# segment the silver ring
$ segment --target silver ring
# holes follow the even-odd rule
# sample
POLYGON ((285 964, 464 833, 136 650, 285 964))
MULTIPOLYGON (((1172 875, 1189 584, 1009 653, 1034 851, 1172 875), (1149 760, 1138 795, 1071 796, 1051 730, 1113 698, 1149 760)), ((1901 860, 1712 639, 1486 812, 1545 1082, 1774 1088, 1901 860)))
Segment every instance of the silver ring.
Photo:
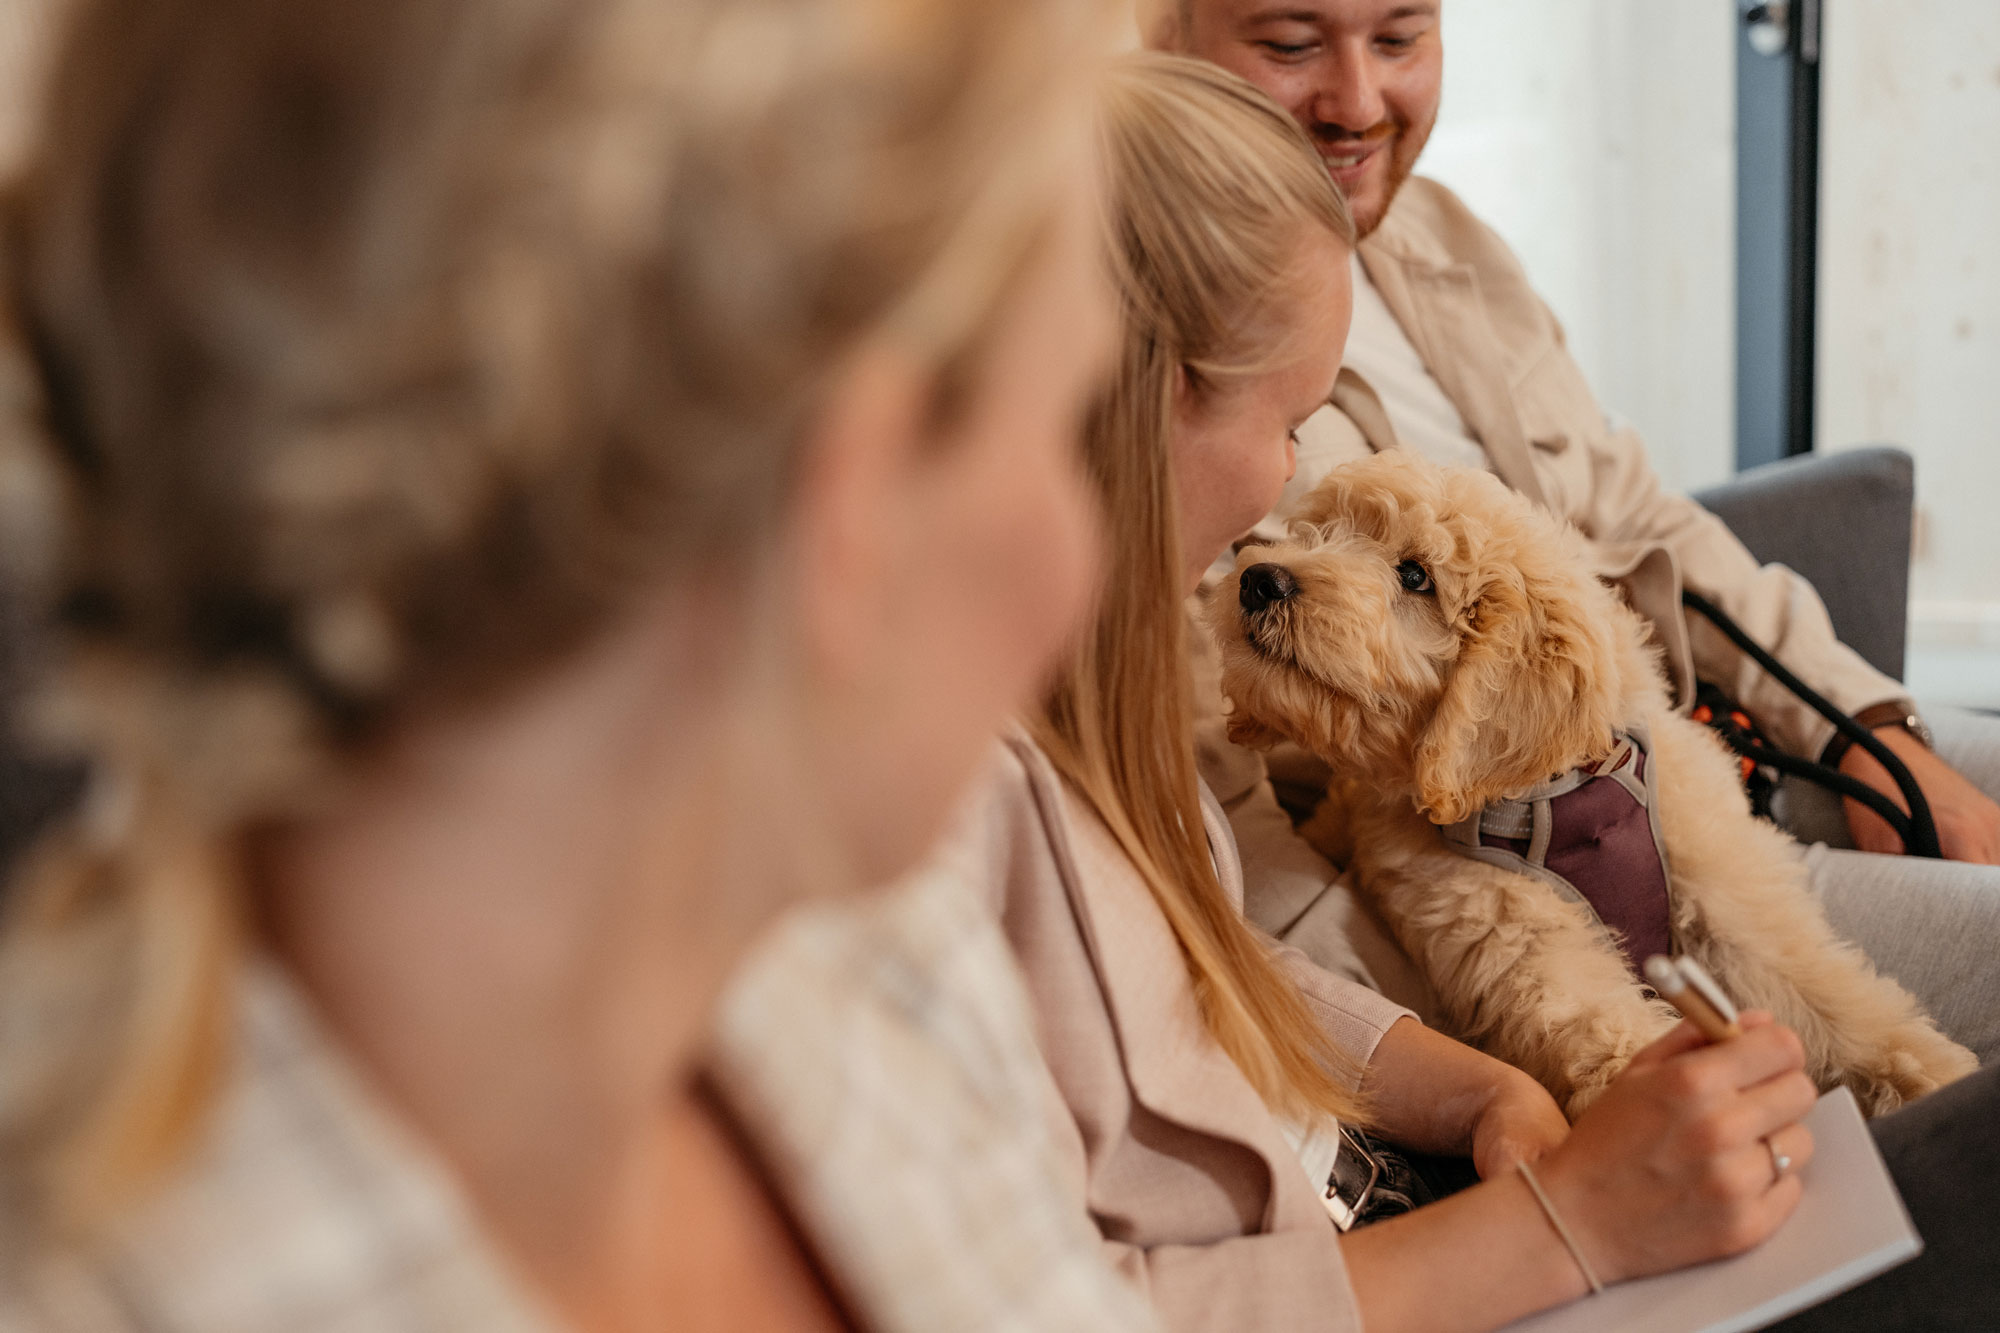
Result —
POLYGON ((1792 1164, 1792 1159, 1779 1151, 1768 1137, 1763 1140, 1770 1155, 1774 1173, 1773 1186, 1777 1184, 1788 1172, 1792 1164))

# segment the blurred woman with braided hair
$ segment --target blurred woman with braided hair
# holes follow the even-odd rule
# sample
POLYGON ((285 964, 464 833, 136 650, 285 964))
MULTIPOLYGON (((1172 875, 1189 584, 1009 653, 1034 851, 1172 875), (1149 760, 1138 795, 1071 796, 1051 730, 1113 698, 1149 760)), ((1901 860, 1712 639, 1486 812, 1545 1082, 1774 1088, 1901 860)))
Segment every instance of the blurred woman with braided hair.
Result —
MULTIPOLYGON (((750 938, 786 903, 884 881, 917 858, 1004 715, 1025 700, 1086 601, 1096 558, 1072 431, 1109 326, 1092 248, 1082 90, 1105 26, 1087 0, 94 0, 69 33, 39 154, 6 202, 0 553, 50 627, 25 721, 36 746, 89 759, 87 799, 13 868, 0 943, 0 1325, 64 1328, 600 1328, 896 1324, 878 1288, 842 1269, 856 1237, 792 1233, 752 1166, 757 1134, 695 1077, 716 992, 750 938)), ((1080 1234, 1081 1265, 988 1318, 1115 1328, 1132 1313, 1080 1234)), ((1019 1252, 1065 1257, 1071 1233, 1053 1229, 1019 1252)))

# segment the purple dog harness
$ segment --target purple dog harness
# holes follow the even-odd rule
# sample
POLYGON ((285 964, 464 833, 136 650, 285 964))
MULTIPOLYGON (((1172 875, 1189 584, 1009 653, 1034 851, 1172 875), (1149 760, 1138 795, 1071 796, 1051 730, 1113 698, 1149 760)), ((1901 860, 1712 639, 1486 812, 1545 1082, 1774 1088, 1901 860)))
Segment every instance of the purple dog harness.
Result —
POLYGON ((1586 905, 1615 939, 1636 977, 1648 955, 1671 953, 1667 859, 1657 820, 1657 785, 1649 761, 1649 741, 1641 728, 1617 735, 1615 749, 1604 759, 1561 775, 1515 799, 1496 802, 1463 821, 1440 829, 1447 845, 1460 854, 1541 880, 1566 899, 1586 905))

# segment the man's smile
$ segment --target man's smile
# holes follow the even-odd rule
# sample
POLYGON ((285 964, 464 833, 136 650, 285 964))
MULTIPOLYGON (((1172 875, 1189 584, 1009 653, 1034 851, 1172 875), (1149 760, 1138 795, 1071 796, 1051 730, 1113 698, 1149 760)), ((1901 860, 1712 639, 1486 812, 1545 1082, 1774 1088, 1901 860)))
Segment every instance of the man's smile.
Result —
POLYGON ((1394 142, 1393 132, 1363 138, 1346 138, 1335 140, 1315 137, 1315 146, 1337 184, 1350 193, 1376 155, 1394 142))

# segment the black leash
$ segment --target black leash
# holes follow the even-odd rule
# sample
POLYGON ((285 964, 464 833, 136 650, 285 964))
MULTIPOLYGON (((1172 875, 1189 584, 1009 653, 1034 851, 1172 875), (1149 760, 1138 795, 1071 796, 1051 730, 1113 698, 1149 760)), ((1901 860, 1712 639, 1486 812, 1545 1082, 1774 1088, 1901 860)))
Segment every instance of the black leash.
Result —
POLYGON ((1726 737, 1738 753, 1753 761, 1824 786, 1866 805, 1892 826, 1909 855, 1943 859, 1930 807, 1915 779, 1899 758, 1866 728, 1806 684, 1713 603, 1693 591, 1683 590, 1683 604, 1712 624, 1775 679, 1830 722, 1853 743, 1862 747, 1888 771, 1910 807, 1907 814, 1884 794, 1830 766, 1793 756, 1748 738, 1726 737))

